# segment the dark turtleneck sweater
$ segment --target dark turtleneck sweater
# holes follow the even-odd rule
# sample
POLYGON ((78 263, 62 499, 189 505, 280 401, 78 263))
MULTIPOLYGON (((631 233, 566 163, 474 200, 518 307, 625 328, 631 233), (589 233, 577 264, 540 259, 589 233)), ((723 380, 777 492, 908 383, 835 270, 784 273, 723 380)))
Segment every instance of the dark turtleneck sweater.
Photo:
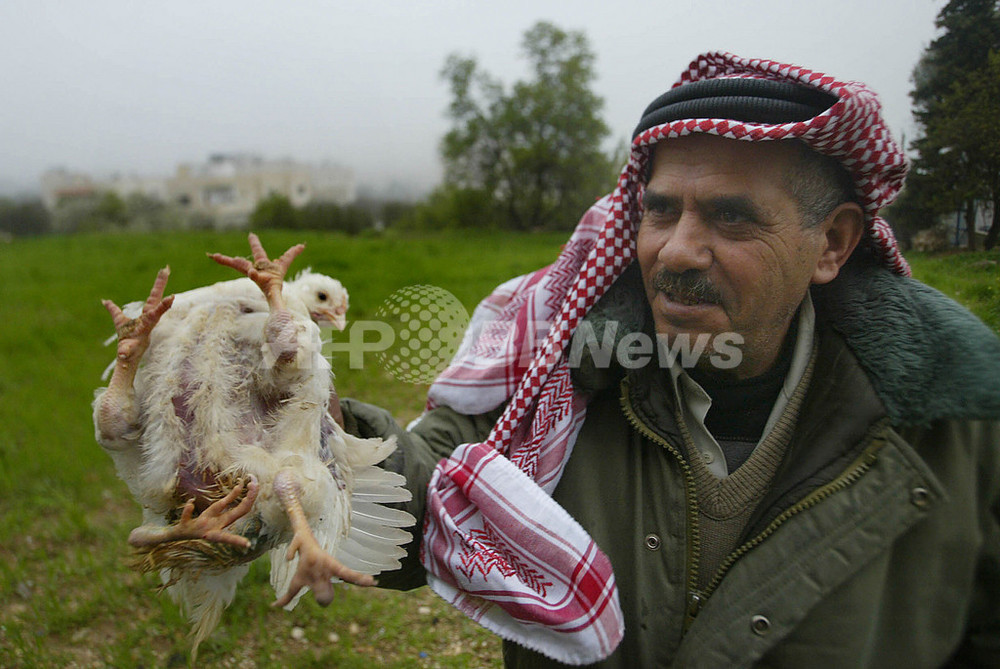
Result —
POLYGON ((719 444, 725 455, 728 472, 732 473, 746 461, 760 440, 772 410, 790 369, 798 326, 798 314, 791 323, 777 359, 768 371, 758 376, 746 379, 738 379, 728 376, 706 373, 697 369, 688 370, 689 375, 699 384, 712 399, 712 405, 705 418, 705 426, 719 444))

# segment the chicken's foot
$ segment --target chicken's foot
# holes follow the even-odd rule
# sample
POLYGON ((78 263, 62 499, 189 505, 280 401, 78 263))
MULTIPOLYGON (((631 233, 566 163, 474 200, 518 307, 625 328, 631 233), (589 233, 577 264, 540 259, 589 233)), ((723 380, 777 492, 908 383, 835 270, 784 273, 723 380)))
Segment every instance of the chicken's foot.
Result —
POLYGON ((128 318, 116 304, 110 300, 101 301, 112 318, 118 338, 115 366, 107 388, 101 396, 97 412, 97 426, 106 444, 121 438, 133 429, 138 419, 138 409, 135 400, 133 383, 142 357, 149 346, 151 332, 162 316, 172 305, 174 296, 163 297, 170 271, 168 266, 159 271, 140 315, 134 319, 128 318))
POLYGON ((233 268, 247 276, 259 286, 266 296, 269 306, 275 310, 284 308, 284 302, 282 296, 283 283, 288 269, 293 261, 305 248, 303 244, 298 244, 290 248, 275 260, 270 260, 258 237, 253 233, 249 233, 248 238, 254 258, 253 262, 245 258, 227 256, 217 253, 209 254, 210 258, 223 265, 233 268))
POLYGON ((331 578, 335 578, 361 586, 370 586, 375 584, 374 578, 346 567, 321 548, 310 527, 299 499, 301 487, 293 470, 283 469, 275 477, 273 488, 292 525, 293 538, 285 559, 291 560, 298 554, 298 565, 287 592, 271 605, 277 607, 284 606, 291 602, 301 589, 308 586, 313 591, 316 601, 322 606, 328 606, 335 596, 331 578))
POLYGON ((253 262, 245 258, 232 257, 217 253, 207 255, 215 261, 243 273, 257 284, 265 295, 271 312, 265 330, 265 337, 278 363, 288 363, 294 359, 298 350, 297 330, 282 295, 284 279, 292 262, 306 248, 301 243, 290 248, 274 261, 269 258, 259 239, 253 232, 248 237, 253 256, 253 262))
POLYGON ((243 548, 249 548, 252 542, 240 535, 227 531, 227 528, 250 511, 258 493, 258 484, 256 478, 251 475, 246 494, 235 507, 229 508, 243 492, 243 482, 239 483, 224 497, 214 502, 196 517, 193 516, 195 505, 194 499, 190 499, 183 508, 180 519, 174 524, 167 526, 153 526, 145 525, 132 530, 128 540, 129 544, 135 547, 145 547, 175 541, 195 539, 203 539, 215 543, 228 544, 243 548))

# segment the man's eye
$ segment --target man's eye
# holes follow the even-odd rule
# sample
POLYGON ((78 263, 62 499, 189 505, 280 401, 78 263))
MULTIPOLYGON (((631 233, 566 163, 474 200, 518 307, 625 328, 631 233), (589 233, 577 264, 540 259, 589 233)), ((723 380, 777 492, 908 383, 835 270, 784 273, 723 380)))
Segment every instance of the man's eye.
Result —
POLYGON ((662 202, 652 202, 645 206, 645 212, 658 218, 671 217, 676 215, 676 211, 674 206, 668 203, 662 202))
POLYGON ((722 222, 728 224, 738 224, 750 222, 750 218, 743 212, 735 209, 722 209, 717 212, 717 218, 722 222))

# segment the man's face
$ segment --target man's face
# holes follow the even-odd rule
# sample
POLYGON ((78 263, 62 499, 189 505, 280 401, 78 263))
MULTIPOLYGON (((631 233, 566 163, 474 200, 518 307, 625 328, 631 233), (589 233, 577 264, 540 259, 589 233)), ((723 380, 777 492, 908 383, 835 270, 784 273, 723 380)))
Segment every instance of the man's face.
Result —
MULTIPOLYGON (((743 337, 742 362, 734 371, 742 379, 766 372, 777 357, 789 325, 814 276, 825 243, 824 226, 803 230, 801 213, 785 187, 784 170, 793 158, 793 149, 778 142, 743 142, 703 134, 659 142, 654 155, 650 179, 645 189, 643 213, 637 237, 637 252, 646 292, 658 334, 666 335, 669 343, 685 332, 693 345, 699 335, 738 334, 743 337)), ((702 357, 698 366, 709 364, 707 355, 702 357)))

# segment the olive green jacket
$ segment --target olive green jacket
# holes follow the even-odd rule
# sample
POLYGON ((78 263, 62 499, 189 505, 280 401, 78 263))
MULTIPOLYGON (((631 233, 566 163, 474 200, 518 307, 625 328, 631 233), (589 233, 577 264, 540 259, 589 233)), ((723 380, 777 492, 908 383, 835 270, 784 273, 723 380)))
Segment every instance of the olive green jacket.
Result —
MULTIPOLYGON (((818 352, 812 377, 786 456, 737 547, 702 590, 696 590, 699 548, 693 483, 679 433, 667 373, 653 366, 631 371, 579 372, 573 380, 592 393, 587 417, 554 497, 577 519, 612 560, 627 630, 620 646, 601 666, 641 667, 1000 667, 1000 380, 1000 341, 963 309, 921 284, 866 267, 852 267, 830 287, 816 290, 818 352)), ((348 427, 363 435, 399 433, 403 444, 389 466, 407 475, 415 495, 408 509, 422 518, 426 485, 435 464, 459 443, 483 440, 497 415, 463 416, 445 408, 430 412, 407 434, 383 411, 357 402, 345 401, 348 427)), ((381 584, 406 589, 425 583, 414 540, 402 570, 381 575, 381 584)), ((507 642, 503 651, 508 666, 556 666, 553 661, 507 642)), ((611 307, 606 317, 622 316, 621 307, 611 307)))

